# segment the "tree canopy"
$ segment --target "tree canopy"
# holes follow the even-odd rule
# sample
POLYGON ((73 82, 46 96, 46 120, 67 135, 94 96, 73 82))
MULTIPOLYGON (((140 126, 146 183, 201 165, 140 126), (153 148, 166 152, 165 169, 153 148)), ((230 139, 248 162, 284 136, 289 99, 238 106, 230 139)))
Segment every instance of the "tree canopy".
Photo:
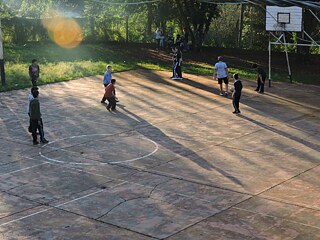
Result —
MULTIPOLYGON (((189 33, 191 45, 196 48, 206 45, 222 47, 235 47, 240 45, 244 48, 263 49, 267 48, 268 34, 264 29, 265 21, 265 5, 257 1, 249 1, 257 4, 230 5, 220 4, 212 4, 215 0, 210 1, 198 0, 143 0, 139 1, 129 0, 114 0, 110 1, 98 0, 0 0, 0 11, 3 24, 4 40, 14 42, 49 40, 41 23, 41 19, 52 17, 55 13, 67 17, 76 19, 82 28, 84 41, 111 41, 152 42, 154 38, 154 32, 157 27, 163 28, 165 36, 169 33, 182 34, 184 29, 189 33)), ((320 40, 320 30, 319 23, 307 9, 304 13, 305 26, 316 40, 320 40)), ((302 41, 301 34, 292 34, 287 37, 295 42, 302 41)), ((315 4, 320 1, 311 1, 315 4)))

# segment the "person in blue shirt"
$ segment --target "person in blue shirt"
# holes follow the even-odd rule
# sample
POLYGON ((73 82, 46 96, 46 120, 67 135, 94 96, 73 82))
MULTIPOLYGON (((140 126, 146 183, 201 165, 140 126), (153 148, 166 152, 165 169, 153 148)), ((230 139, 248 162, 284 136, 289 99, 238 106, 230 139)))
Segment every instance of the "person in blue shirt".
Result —
POLYGON ((106 68, 106 72, 104 74, 103 83, 105 88, 110 82, 111 84, 112 74, 112 66, 108 65, 106 68))

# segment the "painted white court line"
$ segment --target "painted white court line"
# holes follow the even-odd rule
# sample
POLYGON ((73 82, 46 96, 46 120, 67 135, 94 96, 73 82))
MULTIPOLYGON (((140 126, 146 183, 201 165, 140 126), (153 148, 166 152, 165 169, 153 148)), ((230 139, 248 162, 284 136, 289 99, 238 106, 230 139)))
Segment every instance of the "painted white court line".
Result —
MULTIPOLYGON (((90 163, 72 162, 68 162, 63 160, 59 160, 54 158, 47 157, 40 149, 39 154, 40 156, 45 159, 52 162, 59 163, 74 165, 103 165, 114 164, 130 162, 141 160, 150 156, 156 153, 159 149, 159 148, 158 144, 154 141, 145 137, 137 137, 137 138, 146 140, 150 142, 154 145, 154 147, 153 151, 143 156, 125 160, 117 161, 102 162, 90 163)), ((56 142, 60 142, 65 140, 79 138, 85 138, 95 136, 112 136, 115 134, 91 134, 89 135, 85 135, 73 136, 60 139, 50 142, 49 143, 42 146, 41 149, 52 144, 56 142)))
POLYGON ((19 172, 20 172, 30 169, 38 167, 42 165, 49 164, 48 162, 43 162, 45 163, 38 164, 28 167, 17 170, 3 174, 0 175, 0 176, 4 176, 19 172))
POLYGON ((52 207, 50 207, 46 209, 33 213, 26 216, 15 219, 4 223, 0 224, 0 227, 3 226, 19 221, 36 215, 40 214, 44 212, 46 212, 55 208, 57 208, 70 203, 87 197, 94 195, 106 190, 107 189, 102 189, 100 190, 86 195, 69 201, 61 204, 56 205, 52 207))

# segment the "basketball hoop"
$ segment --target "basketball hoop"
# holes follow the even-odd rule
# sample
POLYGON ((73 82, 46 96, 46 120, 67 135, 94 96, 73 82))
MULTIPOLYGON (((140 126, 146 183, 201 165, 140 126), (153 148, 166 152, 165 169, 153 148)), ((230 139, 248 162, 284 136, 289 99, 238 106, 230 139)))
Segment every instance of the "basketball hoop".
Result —
POLYGON ((278 22, 274 24, 274 27, 275 35, 279 35, 283 34, 284 31, 285 33, 286 29, 286 23, 280 22, 278 22))

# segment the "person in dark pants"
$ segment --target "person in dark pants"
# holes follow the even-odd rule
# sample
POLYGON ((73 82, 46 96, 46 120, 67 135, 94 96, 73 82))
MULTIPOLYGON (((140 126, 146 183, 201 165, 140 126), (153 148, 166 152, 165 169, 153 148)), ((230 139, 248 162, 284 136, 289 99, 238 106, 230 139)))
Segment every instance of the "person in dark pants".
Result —
POLYGON ((36 145, 40 143, 37 140, 37 130, 39 131, 40 137, 40 141, 45 144, 49 142, 44 138, 43 123, 41 116, 40 107, 40 103, 38 98, 39 94, 39 92, 40 91, 37 90, 33 91, 33 95, 34 99, 33 98, 30 102, 30 110, 31 128, 32 132, 33 144, 36 145))
POLYGON ((173 79, 176 80, 180 80, 184 79, 182 77, 182 72, 181 68, 182 62, 182 54, 181 50, 179 46, 177 46, 175 47, 176 53, 176 57, 175 62, 174 71, 176 75, 173 79))
POLYGON ((172 47, 171 50, 172 52, 170 54, 172 58, 173 63, 172 66, 172 77, 171 77, 172 79, 177 77, 177 75, 175 71, 176 61, 177 53, 175 47, 172 47))
POLYGON ((29 67, 29 76, 33 86, 37 86, 38 82, 39 75, 40 73, 40 69, 36 59, 34 59, 33 58, 32 63, 29 67))
POLYGON ((103 98, 102 101, 108 100, 109 103, 106 108, 107 108, 108 111, 112 110, 116 110, 116 100, 115 89, 115 85, 114 87, 116 80, 114 79, 112 79, 110 84, 105 88, 105 93, 103 98))
POLYGON ((241 113, 239 107, 240 100, 241 96, 241 93, 243 86, 238 74, 234 74, 233 76, 234 82, 234 90, 232 95, 233 99, 233 104, 235 111, 232 113, 236 114, 241 113))
POLYGON ((33 96, 33 92, 39 89, 38 88, 38 87, 33 86, 31 89, 31 91, 28 96, 28 102, 27 109, 27 113, 29 117, 29 125, 28 130, 31 134, 32 132, 31 124, 30 113, 30 101, 34 98, 33 96))
POLYGON ((252 67, 256 71, 257 75, 257 88, 254 90, 257 91, 260 93, 264 93, 264 86, 266 79, 266 72, 261 67, 256 64, 253 64, 252 67))

